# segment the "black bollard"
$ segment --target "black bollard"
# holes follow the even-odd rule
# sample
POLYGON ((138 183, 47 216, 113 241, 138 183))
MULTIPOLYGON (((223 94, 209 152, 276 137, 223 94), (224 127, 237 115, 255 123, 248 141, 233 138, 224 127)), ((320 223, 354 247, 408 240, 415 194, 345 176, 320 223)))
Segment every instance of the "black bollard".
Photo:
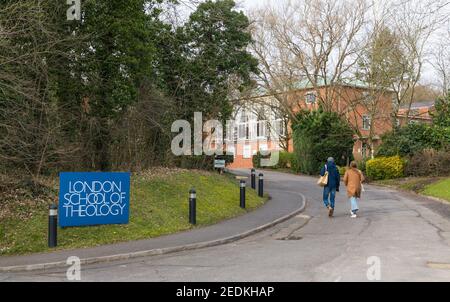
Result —
POLYGON ((256 188, 256 173, 254 168, 252 168, 251 171, 251 188, 254 189, 256 188))
POLYGON ((53 248, 57 246, 57 205, 53 204, 49 206, 49 210, 48 229, 48 247, 53 248))
POLYGON ((258 191, 258 196, 263 197, 263 191, 264 193, 263 186, 263 175, 261 172, 259 175, 258 191))
POLYGON ((245 190, 246 184, 245 180, 240 180, 240 207, 244 209, 245 209, 245 190))
POLYGON ((189 193, 190 193, 189 198, 189 222, 194 225, 196 224, 196 192, 194 188, 192 188, 189 193))

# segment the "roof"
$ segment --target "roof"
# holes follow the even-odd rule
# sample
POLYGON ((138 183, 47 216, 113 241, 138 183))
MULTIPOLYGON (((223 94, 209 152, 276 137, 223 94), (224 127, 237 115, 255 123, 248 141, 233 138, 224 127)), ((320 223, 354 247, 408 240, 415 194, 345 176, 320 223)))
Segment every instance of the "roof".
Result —
MULTIPOLYGON (((310 80, 306 79, 294 83, 293 88, 291 91, 296 90, 304 90, 308 89, 317 88, 327 87, 331 85, 332 80, 326 82, 323 78, 319 78, 315 86, 310 80)), ((368 83, 360 80, 354 79, 343 79, 338 82, 333 82, 332 84, 336 86, 343 86, 356 88, 361 89, 374 89, 368 83)), ((250 98, 254 98, 268 96, 275 94, 280 94, 284 91, 275 92, 277 93, 272 93, 265 88, 260 86, 256 87, 250 95, 250 98)))
MULTIPOLYGON (((298 82, 293 86, 297 89, 308 89, 316 87, 323 87, 330 86, 332 81, 331 80, 325 81, 325 79, 321 78, 320 77, 317 81, 316 85, 313 85, 310 80, 306 79, 298 82)), ((354 79, 343 79, 341 80, 333 83, 334 85, 341 86, 346 86, 365 89, 371 89, 370 85, 366 82, 360 80, 354 79)))
MULTIPOLYGON (((435 105, 435 101, 433 100, 423 100, 421 101, 420 101, 412 103, 410 109, 431 108, 435 105)), ((401 109, 408 109, 409 106, 407 104, 401 106, 401 109)))

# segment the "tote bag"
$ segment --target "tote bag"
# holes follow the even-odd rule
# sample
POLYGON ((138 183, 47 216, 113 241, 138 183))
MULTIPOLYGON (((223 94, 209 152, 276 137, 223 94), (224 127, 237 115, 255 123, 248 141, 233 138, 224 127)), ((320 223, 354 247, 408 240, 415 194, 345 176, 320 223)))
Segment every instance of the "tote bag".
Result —
POLYGON ((327 185, 328 181, 328 173, 326 165, 325 167, 325 171, 324 175, 320 177, 317 183, 319 186, 324 187, 327 185))

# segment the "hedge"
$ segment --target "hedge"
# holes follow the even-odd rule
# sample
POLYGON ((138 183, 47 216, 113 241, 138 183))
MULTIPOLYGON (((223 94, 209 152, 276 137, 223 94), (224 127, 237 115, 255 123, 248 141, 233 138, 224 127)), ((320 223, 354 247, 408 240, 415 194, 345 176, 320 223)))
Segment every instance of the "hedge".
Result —
POLYGON ((337 166, 339 173, 341 176, 344 176, 346 171, 348 168, 345 166, 337 166))
POLYGON ((381 180, 386 179, 399 178, 404 175, 404 169, 405 163, 403 159, 399 156, 394 156, 390 157, 380 157, 366 161, 366 173, 370 180, 381 180))
POLYGON ((260 162, 261 159, 264 158, 269 159, 271 155, 267 156, 262 156, 260 152, 258 152, 254 155, 252 159, 254 168, 268 168, 274 169, 285 168, 289 168, 296 172, 298 171, 298 162, 295 154, 293 153, 288 152, 284 151, 280 151, 279 154, 279 159, 277 164, 273 166, 263 167, 261 167, 260 162))
POLYGON ((405 169, 405 175, 410 176, 450 176, 450 150, 442 150, 438 151, 433 149, 425 149, 407 158, 405 169))

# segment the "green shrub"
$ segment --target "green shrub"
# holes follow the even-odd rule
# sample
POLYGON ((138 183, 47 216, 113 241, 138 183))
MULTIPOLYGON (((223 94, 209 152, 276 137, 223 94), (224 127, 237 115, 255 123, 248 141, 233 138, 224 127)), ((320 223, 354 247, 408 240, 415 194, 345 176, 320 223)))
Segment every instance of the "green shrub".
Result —
POLYGON ((297 157, 295 153, 289 153, 290 159, 290 168, 292 171, 297 173, 300 172, 299 167, 299 163, 297 157))
MULTIPOLYGON (((296 168, 297 166, 295 154, 284 151, 280 151, 279 153, 279 157, 278 162, 277 164, 273 166, 268 166, 264 168, 267 168, 273 169, 286 168, 296 168)), ((252 158, 253 166, 256 168, 261 168, 261 159, 269 159, 270 155, 266 156, 262 156, 262 154, 258 151, 252 158)))
POLYGON ((276 168, 289 168, 290 164, 290 153, 284 151, 280 151, 279 154, 279 160, 277 165, 276 168))
POLYGON ((420 124, 409 124, 409 125, 388 133, 382 136, 382 143, 377 151, 377 156, 392 156, 399 155, 403 157, 406 156, 410 156, 417 152, 430 148, 438 150, 441 150, 447 147, 450 143, 450 127, 442 127, 434 125, 420 124))
POLYGON ((408 157, 405 167, 405 175, 412 176, 450 176, 450 150, 445 150, 439 151, 432 149, 426 149, 416 153, 412 156, 408 157))
POLYGON ((450 127, 450 90, 449 90, 446 96, 442 97, 437 100, 436 100, 434 108, 435 108, 434 112, 430 113, 433 119, 433 124, 437 126, 439 126, 443 128, 447 128, 450 127))
POLYGON ((366 173, 366 162, 368 161, 364 160, 361 160, 363 161, 358 161, 357 164, 357 168, 364 173, 366 173))
POLYGON ((403 159, 399 156, 393 156, 391 157, 380 157, 373 159, 367 161, 366 166, 366 172, 369 179, 374 180, 379 180, 397 178, 404 176, 404 168, 405 164, 403 159))
POLYGON ((233 163, 234 161, 234 155, 232 154, 225 154, 221 155, 217 155, 216 154, 215 159, 220 160, 225 160, 225 164, 227 165, 233 163))
POLYGON ((352 151, 354 143, 353 138, 353 131, 348 122, 335 112, 327 112, 320 110, 314 111, 302 111, 296 116, 296 120, 293 126, 293 137, 296 156, 296 166, 299 171, 306 174, 316 174, 329 156, 333 157, 338 165, 345 165, 348 159, 352 158, 352 151))
POLYGON ((179 157, 179 161, 177 164, 178 167, 185 169, 196 169, 209 170, 213 170, 214 168, 214 156, 202 155, 194 155, 192 156, 185 156, 179 157))
POLYGON ((270 158, 270 156, 262 156, 261 152, 258 151, 255 155, 252 156, 252 161, 254 169, 255 168, 261 168, 261 159, 265 158, 266 159, 270 158))
POLYGON ((338 168, 339 173, 342 177, 344 175, 347 169, 347 168, 346 166, 342 166, 341 168, 341 166, 337 166, 338 168))

